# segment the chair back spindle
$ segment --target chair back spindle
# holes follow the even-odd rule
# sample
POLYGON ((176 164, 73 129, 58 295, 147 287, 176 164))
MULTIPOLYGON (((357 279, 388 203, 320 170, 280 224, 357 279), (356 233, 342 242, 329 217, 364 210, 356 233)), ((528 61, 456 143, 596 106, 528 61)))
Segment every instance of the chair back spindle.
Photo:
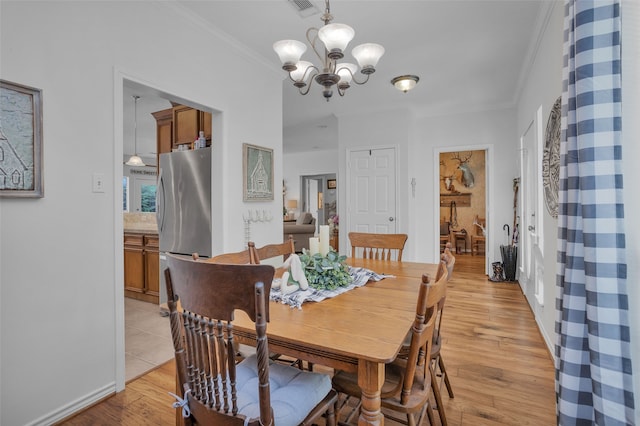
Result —
POLYGON ((394 260, 401 261, 404 247, 408 237, 407 234, 383 234, 373 233, 349 232, 348 236, 351 244, 351 257, 356 258, 360 253, 362 258, 368 259, 385 260, 394 260))

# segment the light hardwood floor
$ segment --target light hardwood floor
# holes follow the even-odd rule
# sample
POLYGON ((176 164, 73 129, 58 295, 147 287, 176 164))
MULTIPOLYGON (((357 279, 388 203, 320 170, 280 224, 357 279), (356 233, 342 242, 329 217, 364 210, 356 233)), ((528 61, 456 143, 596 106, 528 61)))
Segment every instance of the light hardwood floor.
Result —
MULTIPOLYGON (((533 316, 517 283, 497 283, 489 281, 482 271, 483 256, 458 255, 449 290, 443 325, 444 342, 442 352, 456 398, 449 399, 444 388, 443 396, 448 423, 452 426, 511 425, 556 425, 555 412, 554 369, 551 357, 539 333, 533 316)), ((62 423, 66 425, 175 425, 175 413, 171 407, 172 399, 168 393, 175 391, 175 369, 173 362, 169 362, 135 380, 128 383, 124 391, 62 423)), ((386 425, 396 425, 395 421, 386 421, 386 425)))

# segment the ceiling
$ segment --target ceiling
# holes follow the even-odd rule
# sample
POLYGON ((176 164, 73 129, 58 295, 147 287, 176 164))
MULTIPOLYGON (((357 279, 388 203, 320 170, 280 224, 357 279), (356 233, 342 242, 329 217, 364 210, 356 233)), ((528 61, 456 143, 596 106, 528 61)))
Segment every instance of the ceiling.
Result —
MULTIPOLYGON (((315 82, 306 96, 301 96, 290 83, 272 47, 273 42, 282 39, 295 39, 306 43, 305 34, 308 28, 322 26, 320 18, 325 8, 324 0, 304 0, 317 8, 317 14, 302 18, 290 0, 232 0, 226 1, 178 0, 178 5, 194 19, 236 40, 238 47, 246 50, 259 61, 283 73, 283 114, 285 141, 284 152, 295 152, 329 148, 336 145, 337 117, 348 114, 407 108, 418 116, 432 116, 457 112, 501 108, 514 105, 534 53, 540 28, 553 0, 371 0, 332 0, 330 7, 335 22, 348 24, 356 30, 355 39, 348 45, 346 57, 350 57, 351 48, 361 43, 374 42, 383 45, 386 50, 369 82, 363 86, 353 85, 342 98, 335 93, 328 103, 324 100, 319 86, 315 82), (404 74, 415 74, 421 78, 415 89, 405 94, 394 88, 390 82, 393 77, 404 74), (306 135, 300 138, 287 135, 306 135)), ((309 48, 302 58, 313 62, 313 51, 309 48)))

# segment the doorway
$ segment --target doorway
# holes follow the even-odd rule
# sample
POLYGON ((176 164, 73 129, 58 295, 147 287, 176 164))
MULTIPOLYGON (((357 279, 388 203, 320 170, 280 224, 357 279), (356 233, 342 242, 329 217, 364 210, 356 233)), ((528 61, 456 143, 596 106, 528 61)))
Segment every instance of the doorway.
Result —
POLYGON ((317 226, 327 224, 329 219, 337 215, 337 194, 336 173, 330 173, 328 174, 321 174, 301 176, 301 199, 302 201, 301 212, 310 212, 315 219, 317 226))
MULTIPOLYGON (((143 159, 146 165, 155 164, 157 157, 156 119, 150 113, 169 107, 174 103, 188 106, 212 113, 214 109, 197 104, 155 88, 148 86, 117 71, 116 76, 114 96, 114 132, 116 139, 114 146, 114 173, 117 191, 114 195, 115 223, 115 263, 116 279, 115 283, 116 303, 115 347, 116 367, 116 391, 124 390, 126 381, 138 375, 143 374, 173 357, 173 348, 167 316, 163 316, 159 305, 124 298, 124 251, 123 236, 125 228, 123 210, 136 213, 139 209, 140 215, 155 219, 155 192, 156 170, 154 166, 134 168, 122 164, 130 155, 135 144, 127 136, 127 132, 133 125, 134 110, 126 106, 131 103, 131 95, 134 90, 142 99, 136 125, 138 147, 135 150, 147 155, 143 159), (149 104, 150 111, 143 110, 149 104), (145 121, 149 124, 150 128, 146 128, 145 121)), ((213 127, 217 137, 221 140, 221 114, 213 114, 213 127)), ((165 285, 160 281, 160 289, 165 285)))
MULTIPOLYGON (((485 273, 488 271, 488 261, 490 254, 490 242, 489 233, 491 220, 490 213, 487 207, 489 196, 489 146, 472 146, 436 150, 435 159, 438 163, 438 174, 434 193, 437 194, 438 200, 436 231, 443 239, 447 238, 457 256, 474 256, 482 257, 484 261, 477 264, 483 264, 485 273)), ((441 252, 440 239, 435 253, 441 252)))

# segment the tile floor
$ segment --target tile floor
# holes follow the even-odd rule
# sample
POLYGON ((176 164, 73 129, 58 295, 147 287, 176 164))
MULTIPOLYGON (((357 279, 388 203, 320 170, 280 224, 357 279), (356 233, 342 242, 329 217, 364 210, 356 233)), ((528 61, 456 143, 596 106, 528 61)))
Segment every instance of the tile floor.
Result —
POLYGON ((173 358, 174 354, 168 317, 161 316, 158 305, 125 297, 125 378, 126 382, 138 377, 173 358))

